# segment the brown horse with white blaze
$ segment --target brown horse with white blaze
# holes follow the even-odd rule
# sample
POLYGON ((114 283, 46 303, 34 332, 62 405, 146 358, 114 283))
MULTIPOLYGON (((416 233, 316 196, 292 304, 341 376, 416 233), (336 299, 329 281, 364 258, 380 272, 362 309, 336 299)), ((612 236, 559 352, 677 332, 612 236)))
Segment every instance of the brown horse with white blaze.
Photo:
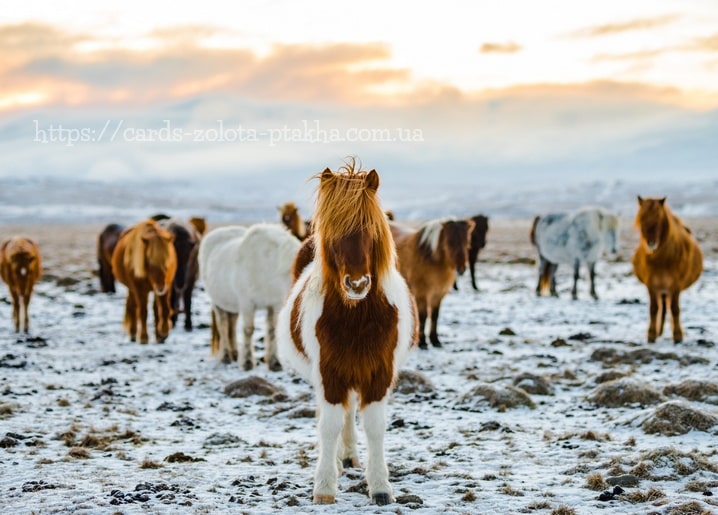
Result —
POLYGON ((399 260, 399 268, 416 300, 419 319, 419 347, 427 349, 424 328, 427 318, 430 314, 431 319, 429 339, 434 346, 441 347, 441 343, 438 337, 437 328, 440 305, 443 298, 452 287, 456 278, 456 272, 463 274, 467 268, 468 252, 470 241, 470 235, 474 225, 472 220, 447 219, 431 220, 415 231, 397 224, 391 224, 392 233, 396 243, 399 260))
POLYGON ((138 322, 140 326, 139 342, 145 344, 149 342, 147 326, 147 304, 150 292, 154 293, 155 336, 158 343, 164 342, 168 335, 171 327, 171 299, 172 283, 177 267, 177 257, 173 244, 174 236, 153 220, 148 219, 125 231, 120 238, 112 257, 113 272, 116 279, 129 288, 124 317, 124 325, 132 341, 136 341, 138 322))
POLYGON ((690 231, 677 216, 673 214, 666 204, 666 198, 643 198, 638 196, 639 207, 635 222, 636 227, 640 230, 640 240, 632 259, 633 269, 636 276, 648 289, 649 297, 649 313, 650 319, 647 334, 648 342, 655 342, 656 338, 662 334, 667 310, 671 310, 673 337, 675 343, 681 342, 684 336, 680 321, 679 297, 681 292, 693 284, 701 275, 703 268, 703 255, 697 242, 690 231))
POLYGON ((112 271, 112 255, 122 232, 124 231, 125 227, 114 223, 106 226, 97 238, 97 257, 99 269, 99 275, 101 290, 104 293, 116 293, 115 282, 115 278, 112 271))
POLYGON ((42 273, 41 258, 38 246, 31 238, 17 236, 6 240, 0 244, 0 275, 8 287, 12 300, 14 326, 17 333, 22 328, 26 334, 29 330, 29 313, 28 308, 35 285, 42 273))
POLYGON ((312 382, 316 392, 319 435, 319 456, 314 485, 314 502, 319 504, 334 503, 337 491, 338 463, 346 467, 359 465, 355 419, 357 408, 362 412, 368 452, 366 478, 370 497, 379 505, 393 502, 383 444, 386 425, 386 403, 400 367, 416 340, 416 311, 409 289, 397 269, 395 248, 387 220, 377 199, 379 176, 376 171, 356 171, 353 161, 337 173, 327 169, 320 174, 313 244, 312 260, 304 267, 278 317, 278 347, 280 360, 312 382))

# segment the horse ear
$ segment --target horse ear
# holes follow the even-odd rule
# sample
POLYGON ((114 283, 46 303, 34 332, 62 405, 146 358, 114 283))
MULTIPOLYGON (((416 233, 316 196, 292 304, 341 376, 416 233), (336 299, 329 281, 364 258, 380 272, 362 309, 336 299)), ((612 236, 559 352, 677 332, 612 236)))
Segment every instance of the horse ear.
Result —
POLYGON ((379 185, 379 174, 373 169, 367 173, 366 180, 366 187, 371 191, 377 192, 379 185))
POLYGON ((665 202, 667 197, 663 197, 659 199, 659 203, 660 205, 664 205, 665 202))
POLYGON ((328 168, 327 168, 321 173, 320 178, 320 179, 322 182, 324 181, 332 178, 334 176, 333 175, 332 171, 328 168))
POLYGON ((639 195, 638 194, 637 198, 639 206, 643 204, 644 199, 639 195))

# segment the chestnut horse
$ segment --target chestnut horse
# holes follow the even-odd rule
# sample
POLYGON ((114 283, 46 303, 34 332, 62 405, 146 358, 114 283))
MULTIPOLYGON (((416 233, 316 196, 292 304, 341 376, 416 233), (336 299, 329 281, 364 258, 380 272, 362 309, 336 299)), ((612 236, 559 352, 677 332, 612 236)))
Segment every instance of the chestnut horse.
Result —
POLYGON ((301 241, 305 240, 311 233, 311 222, 303 220, 299 213, 298 208, 293 202, 288 202, 278 207, 281 222, 289 229, 291 233, 301 241))
POLYGON ((175 237, 173 243, 177 259, 177 267, 173 281, 171 297, 172 314, 171 318, 173 326, 176 325, 179 313, 184 312, 184 330, 189 331, 193 330, 192 317, 192 294, 199 274, 198 257, 199 245, 202 235, 199 229, 206 230, 206 225, 203 218, 192 217, 188 222, 173 218, 163 218, 158 223, 175 237))
POLYGON ((115 282, 115 278, 112 271, 112 255, 122 232, 126 228, 117 224, 109 224, 103 230, 98 237, 97 244, 97 257, 99 268, 99 273, 101 292, 106 293, 116 293, 115 282))
POLYGON ((29 330, 29 313, 28 308, 35 284, 42 274, 41 257, 37 244, 29 238, 17 236, 6 240, 0 244, 0 275, 8 287, 12 299, 13 317, 16 332, 21 331, 21 326, 26 334, 29 330))
POLYGON ((457 270, 460 275, 465 272, 468 258, 469 238, 474 225, 472 220, 437 219, 426 223, 416 231, 393 223, 391 229, 396 245, 399 258, 399 268, 416 300, 419 320, 419 347, 427 349, 424 328, 429 313, 431 318, 429 339, 435 347, 442 347, 437 332, 437 325, 441 301, 454 284, 457 270))
POLYGON ((173 243, 174 236, 153 220, 148 219, 127 230, 121 235, 112 257, 113 272, 118 281, 128 287, 128 291, 124 319, 124 325, 132 341, 136 340, 138 321, 140 325, 140 343, 145 344, 149 341, 147 326, 147 304, 150 291, 154 292, 154 300, 155 336, 158 343, 165 342, 171 327, 171 309, 170 300, 172 283, 177 267, 177 258, 173 243))
POLYGON ((316 393, 319 436, 319 454, 313 493, 314 504, 334 503, 337 491, 338 465, 359 467, 355 418, 357 407, 362 411, 368 451, 366 478, 370 497, 379 505, 389 504, 393 499, 383 447, 386 424, 386 404, 399 369, 416 341, 416 312, 409 289, 397 269, 395 248, 388 223, 377 198, 379 176, 375 170, 368 172, 355 169, 352 161, 336 173, 327 169, 319 175, 315 224, 313 261, 307 265, 294 285, 278 319, 278 342, 280 361, 299 372, 314 385, 316 393))
POLYGON ((666 198, 643 198, 638 196, 639 207, 634 225, 640 230, 640 240, 632 258, 633 270, 637 278, 647 287, 649 295, 649 313, 650 319, 647 334, 648 342, 652 343, 662 334, 667 310, 671 309, 673 336, 674 343, 683 341, 683 332, 680 322, 680 313, 679 300, 680 292, 693 284, 701 274, 703 269, 703 256, 700 248, 691 232, 678 217, 674 215, 665 203, 666 198))

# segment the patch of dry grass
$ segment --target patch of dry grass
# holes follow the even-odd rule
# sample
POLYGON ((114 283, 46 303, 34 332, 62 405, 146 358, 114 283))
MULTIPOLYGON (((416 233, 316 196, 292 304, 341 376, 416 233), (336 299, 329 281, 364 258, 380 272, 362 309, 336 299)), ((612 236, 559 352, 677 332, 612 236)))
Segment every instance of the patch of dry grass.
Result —
POLYGON ((696 380, 686 380, 678 384, 668 385, 663 390, 664 395, 674 396, 676 395, 694 401, 706 401, 714 404, 718 404, 718 383, 696 380))
POLYGON ((713 511, 708 508, 703 504, 699 502, 695 501, 691 501, 674 507, 669 508, 666 513, 666 515, 712 515, 713 511))
POLYGON ((575 509, 569 506, 565 505, 560 505, 552 510, 550 515, 576 515, 576 512, 577 513, 575 509))
POLYGON ((658 406, 652 415, 642 422, 641 426, 646 433, 651 434, 660 434, 668 436, 682 435, 693 429, 706 432, 718 423, 718 418, 708 413, 704 413, 693 407, 681 401, 671 401, 658 406))
POLYGON ((622 498, 633 504, 649 502, 654 502, 661 499, 665 499, 666 495, 660 488, 652 487, 645 491, 636 490, 629 492, 623 495, 622 498))
POLYGON ((598 386, 588 398, 589 401, 599 406, 613 408, 629 405, 638 404, 643 405, 654 404, 665 400, 662 394, 648 384, 629 378, 622 378, 615 380, 606 382, 598 386))
POLYGON ((609 486, 601 473, 597 472, 588 475, 586 479, 586 488, 595 491, 602 491, 608 488, 609 486))

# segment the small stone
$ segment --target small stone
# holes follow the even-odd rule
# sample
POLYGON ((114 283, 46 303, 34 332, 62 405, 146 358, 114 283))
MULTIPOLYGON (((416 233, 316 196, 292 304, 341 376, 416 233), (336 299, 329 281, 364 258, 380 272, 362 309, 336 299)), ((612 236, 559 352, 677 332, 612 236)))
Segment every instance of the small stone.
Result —
POLYGON ((604 491, 599 495, 598 500, 603 502, 610 501, 615 499, 615 496, 612 492, 608 491, 604 491))
POLYGON ((502 329, 499 333, 499 335, 504 336, 516 336, 516 334, 512 329, 507 327, 507 328, 502 329))

